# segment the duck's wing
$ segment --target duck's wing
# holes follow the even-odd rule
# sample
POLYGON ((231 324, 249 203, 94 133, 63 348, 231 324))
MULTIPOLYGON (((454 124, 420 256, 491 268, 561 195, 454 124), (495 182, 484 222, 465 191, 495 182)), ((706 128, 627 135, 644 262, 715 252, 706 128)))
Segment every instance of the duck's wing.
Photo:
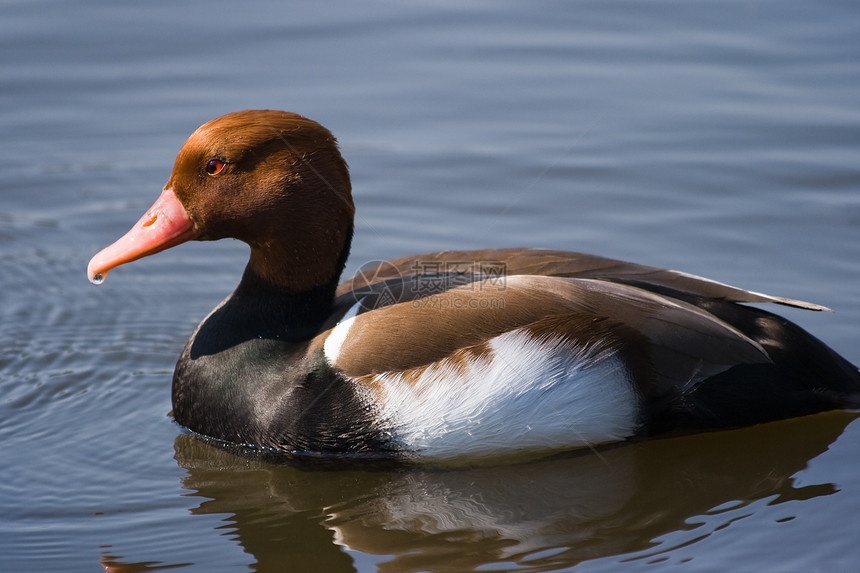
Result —
POLYGON ((412 277, 413 282, 420 283, 421 279, 414 277, 438 275, 452 281, 465 280, 470 276, 493 276, 534 275, 596 279, 637 286, 646 290, 668 294, 678 294, 744 303, 774 303, 816 311, 830 310, 826 307, 813 303, 746 290, 692 274, 575 252, 541 249, 509 248, 466 251, 445 251, 398 259, 369 266, 339 286, 338 295, 364 289, 386 281, 412 277))
MULTIPOLYGON (((392 279, 370 286, 339 323, 321 335, 329 362, 349 376, 357 377, 386 372, 400 372, 429 365, 468 348, 478 352, 487 341, 506 333, 518 332, 525 339, 551 340, 560 338, 580 349, 602 344, 601 338, 612 337, 615 350, 630 363, 639 363, 637 376, 645 392, 665 392, 667 388, 691 383, 739 363, 764 363, 770 360, 762 346, 726 322, 689 303, 628 285, 585 278, 516 275, 507 277, 505 283, 494 283, 492 278, 445 289, 424 297, 404 279, 392 279), (378 301, 391 298, 397 301, 389 304, 378 301)), ((338 300, 345 307, 349 293, 338 300)))

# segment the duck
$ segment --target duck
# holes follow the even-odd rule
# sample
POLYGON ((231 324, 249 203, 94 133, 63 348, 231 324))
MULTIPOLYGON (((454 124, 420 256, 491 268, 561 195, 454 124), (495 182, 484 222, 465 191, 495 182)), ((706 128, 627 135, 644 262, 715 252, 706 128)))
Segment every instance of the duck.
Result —
POLYGON ((827 411, 860 408, 860 373, 856 367, 796 324, 750 303, 772 303, 816 311, 829 309, 812 303, 750 291, 686 273, 569 251, 529 248, 444 251, 380 262, 339 283, 351 247, 355 210, 348 167, 330 130, 296 113, 273 110, 247 110, 227 114, 203 124, 183 143, 162 193, 129 232, 94 256, 86 268, 90 282, 101 283, 111 269, 192 240, 239 239, 251 248, 239 285, 196 328, 179 356, 171 384, 174 421, 198 437, 238 449, 291 457, 445 460, 566 451, 659 436, 733 428, 827 411))

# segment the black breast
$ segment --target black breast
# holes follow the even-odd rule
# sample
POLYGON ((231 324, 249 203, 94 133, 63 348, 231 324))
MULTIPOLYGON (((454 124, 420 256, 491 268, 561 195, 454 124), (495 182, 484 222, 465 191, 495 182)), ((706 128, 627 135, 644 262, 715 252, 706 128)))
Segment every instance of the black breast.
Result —
POLYGON ((371 404, 360 395, 349 381, 329 366, 321 349, 309 351, 310 341, 319 330, 329 310, 325 298, 314 293, 292 296, 249 285, 247 274, 241 286, 202 323, 187 344, 176 366, 173 382, 173 413, 176 421, 196 433, 222 441, 282 453, 360 455, 372 452, 376 455, 395 454, 397 449, 382 435, 371 404))

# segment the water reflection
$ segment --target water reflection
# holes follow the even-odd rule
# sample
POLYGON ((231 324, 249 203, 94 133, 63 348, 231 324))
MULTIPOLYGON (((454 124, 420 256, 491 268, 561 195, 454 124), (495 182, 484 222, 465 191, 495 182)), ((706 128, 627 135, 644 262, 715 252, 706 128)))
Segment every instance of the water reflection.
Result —
POLYGON ((825 451, 856 415, 834 412, 733 431, 660 439, 504 466, 450 469, 418 467, 349 467, 304 463, 281 466, 240 457, 181 434, 175 444, 177 462, 188 471, 182 486, 203 498, 193 513, 225 515, 225 537, 236 540, 258 560, 257 570, 274 570, 289 565, 291 570, 355 571, 347 548, 380 557, 379 571, 468 571, 487 564, 537 571, 569 566, 594 558, 645 551, 649 557, 672 548, 659 547, 658 537, 690 530, 690 541, 703 535, 695 530, 705 516, 712 522, 724 514, 726 522, 739 517, 731 510, 771 496, 770 503, 807 499, 836 492, 832 483, 795 487, 792 477, 815 457, 825 451))
POLYGON ((100 565, 106 573, 141 573, 186 567, 192 564, 189 563, 171 564, 165 564, 158 562, 151 561, 141 562, 132 562, 113 554, 110 546, 102 546, 102 555, 100 561, 100 565))

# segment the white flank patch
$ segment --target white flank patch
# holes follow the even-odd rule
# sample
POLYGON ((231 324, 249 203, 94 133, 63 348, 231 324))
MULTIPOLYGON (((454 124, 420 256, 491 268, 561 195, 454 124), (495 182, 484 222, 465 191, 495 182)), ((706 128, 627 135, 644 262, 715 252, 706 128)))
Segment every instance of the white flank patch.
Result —
POLYGON ((324 343, 324 354, 330 365, 335 365, 340 352, 356 316, 361 308, 361 299, 356 304, 351 307, 334 328, 324 343))
POLYGON ((404 380, 401 373, 385 373, 377 376, 377 383, 382 389, 382 399, 374 402, 398 443, 419 455, 436 458, 508 454, 519 451, 583 447, 623 439, 632 436, 637 425, 638 405, 637 394, 623 362, 612 349, 599 342, 583 348, 559 338, 539 340, 521 329, 503 334, 489 341, 492 352, 463 365, 442 360, 427 368, 417 380, 404 380))

